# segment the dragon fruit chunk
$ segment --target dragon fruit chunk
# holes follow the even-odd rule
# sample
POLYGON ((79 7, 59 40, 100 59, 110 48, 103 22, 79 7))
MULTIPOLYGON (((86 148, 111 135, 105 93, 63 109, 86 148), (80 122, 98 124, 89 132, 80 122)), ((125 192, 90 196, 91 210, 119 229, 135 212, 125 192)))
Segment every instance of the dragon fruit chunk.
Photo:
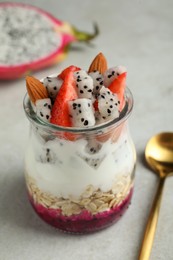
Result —
POLYGON ((89 76, 84 77, 81 81, 80 79, 79 83, 77 80, 77 84, 76 84, 78 96, 80 98, 85 98, 92 99, 93 89, 93 81, 91 77, 89 76))
POLYGON ((108 69, 104 74, 103 77, 104 75, 104 86, 107 87, 113 82, 113 80, 123 73, 128 71, 127 70, 124 66, 119 65, 121 66, 119 66, 113 67, 108 69))
POLYGON ((87 127, 94 126, 95 124, 94 110, 92 105, 92 101, 89 99, 85 98, 81 98, 79 99, 78 99, 71 101, 68 102, 69 106, 69 111, 73 127, 87 127))
POLYGON ((93 79, 85 72, 87 71, 81 70, 79 71, 78 71, 74 73, 74 77, 76 82, 77 91, 79 99, 80 98, 87 98, 92 99, 93 87, 93 79))
POLYGON ((91 167, 94 169, 100 168, 99 167, 101 163, 102 163, 105 158, 105 155, 102 155, 100 158, 98 155, 94 154, 91 156, 87 155, 89 156, 85 156, 78 153, 78 156, 83 160, 91 167))
POLYGON ((41 118, 44 121, 48 122, 50 121, 51 113, 51 109, 52 107, 50 98, 45 98, 47 99, 39 99, 37 100, 35 105, 36 107, 36 112, 37 116, 41 118))
POLYGON ((102 116, 99 111, 95 111, 95 115, 96 125, 98 125, 104 123, 106 122, 104 121, 107 121, 105 117, 102 117, 102 116))
POLYGON ((90 71, 89 76, 91 76, 93 80, 94 89, 93 90, 93 94, 97 96, 99 93, 99 92, 103 85, 103 75, 98 71, 93 71, 95 72, 91 72, 90 71))
POLYGON ((55 100, 57 94, 62 84, 63 80, 57 77, 46 77, 45 79, 44 77, 43 83, 47 90, 50 98, 53 98, 51 99, 55 100))
POLYGON ((100 91, 100 93, 98 99, 98 109, 101 116, 105 121, 112 119, 114 119, 119 117, 119 109, 120 101, 118 99, 117 95, 113 93, 109 90, 103 86, 100 91))
POLYGON ((85 158, 85 160, 88 164, 89 165, 93 168, 97 169, 100 165, 103 159, 100 160, 98 157, 97 159, 91 158, 85 158))
POLYGON ((53 163, 57 162, 57 158, 54 152, 48 147, 45 148, 44 147, 40 153, 39 154, 39 158, 38 156, 37 160, 42 163, 46 163, 55 164, 53 163))
POLYGON ((87 144, 85 148, 85 151, 89 154, 95 154, 99 152, 102 147, 102 144, 99 142, 93 139, 89 139, 87 144))
POLYGON ((84 78, 84 77, 88 76, 87 72, 84 70, 78 70, 80 71, 75 71, 73 75, 74 75, 75 80, 78 82, 84 78))

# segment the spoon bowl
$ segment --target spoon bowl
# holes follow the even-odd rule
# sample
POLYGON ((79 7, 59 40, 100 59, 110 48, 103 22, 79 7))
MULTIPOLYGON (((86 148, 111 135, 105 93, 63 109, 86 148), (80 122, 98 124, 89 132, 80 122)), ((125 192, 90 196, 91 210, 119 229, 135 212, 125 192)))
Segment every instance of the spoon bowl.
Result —
POLYGON ((151 138, 146 145, 145 154, 146 161, 152 170, 158 175, 159 179, 159 183, 158 187, 148 220, 143 240, 138 260, 149 260, 155 233, 157 225, 159 214, 164 185, 166 177, 173 175, 173 133, 169 132, 164 132, 166 133, 161 133, 151 138))
POLYGON ((161 177, 165 177, 168 175, 173 175, 173 133, 169 132, 164 132, 166 133, 161 133, 151 138, 148 142, 146 146, 145 153, 145 157, 147 162, 151 169, 161 177))

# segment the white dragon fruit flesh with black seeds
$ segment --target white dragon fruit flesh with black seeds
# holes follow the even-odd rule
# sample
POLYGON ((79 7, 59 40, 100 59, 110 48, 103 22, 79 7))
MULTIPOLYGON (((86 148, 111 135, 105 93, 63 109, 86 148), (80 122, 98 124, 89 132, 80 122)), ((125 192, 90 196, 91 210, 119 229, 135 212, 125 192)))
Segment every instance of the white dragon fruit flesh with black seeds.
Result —
POLYGON ((98 169, 101 164, 103 161, 106 155, 104 154, 99 155, 95 154, 93 154, 89 156, 90 155, 85 155, 81 153, 78 153, 78 156, 87 164, 92 168, 94 169, 98 169))
POLYGON ((47 77, 43 79, 43 83, 47 90, 50 97, 51 98, 54 100, 55 99, 58 92, 63 82, 63 80, 57 77, 47 77))
POLYGON ((100 93, 98 99, 98 109, 100 114, 104 120, 114 119, 119 117, 119 105, 120 103, 116 94, 112 93, 112 92, 103 86, 100 91, 100 93))
POLYGON ((85 160, 89 166, 93 167, 91 168, 96 168, 97 169, 100 165, 102 162, 104 158, 99 159, 101 158, 95 158, 87 157, 89 158, 85 158, 85 160))
POLYGON ((35 61, 44 57, 48 55, 57 49, 57 46, 60 46, 61 42, 61 38, 59 34, 56 33, 53 22, 49 19, 37 9, 26 5, 15 4, 15 5, 6 4, 0 6, 0 18, 1 16, 0 29, 1 33, 0 38, 1 43, 0 62, 1 66, 14 66, 35 61))
POLYGON ((76 78, 77 83, 78 82, 84 78, 84 77, 88 76, 87 72, 84 70, 79 70, 75 72, 74 71, 74 75, 73 73, 75 80, 76 78))
POLYGON ((93 89, 93 94, 97 96, 99 93, 99 92, 103 85, 103 81, 104 79, 102 74, 98 71, 93 71, 95 72, 91 72, 88 74, 92 77, 93 81, 94 88, 93 89))
POLYGON ((36 109, 36 113, 38 117, 39 117, 43 120, 47 122, 49 122, 51 117, 51 109, 52 107, 50 98, 45 98, 47 99, 41 99, 37 100, 35 105, 36 109))
POLYGON ((108 120, 110 120, 105 117, 101 115, 99 111, 96 111, 95 114, 96 125, 102 124, 106 122, 108 120))
POLYGON ((99 152, 102 147, 102 144, 94 139, 89 139, 87 143, 87 147, 86 145, 85 150, 88 154, 95 154, 99 152))
POLYGON ((92 101, 89 99, 85 98, 81 98, 73 101, 69 101, 69 111, 73 127, 82 127, 86 128, 87 127, 94 126, 95 124, 94 110, 92 105, 92 101))
POLYGON ((93 89, 93 79, 88 75, 84 77, 79 79, 78 77, 76 80, 76 84, 78 96, 80 98, 87 98, 92 99, 93 89))
POLYGON ((40 156, 39 161, 43 163, 47 163, 54 164, 57 162, 57 158, 55 152, 54 154, 50 148, 44 148, 41 153, 40 156))
POLYGON ((113 82, 113 80, 123 73, 128 71, 127 70, 124 66, 117 66, 115 67, 109 68, 104 74, 104 86, 107 87, 113 82))

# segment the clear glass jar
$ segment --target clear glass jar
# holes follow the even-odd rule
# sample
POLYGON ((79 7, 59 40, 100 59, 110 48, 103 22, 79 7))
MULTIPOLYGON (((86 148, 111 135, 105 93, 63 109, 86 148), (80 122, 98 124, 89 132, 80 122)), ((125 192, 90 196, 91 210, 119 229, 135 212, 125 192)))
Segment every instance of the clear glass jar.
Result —
POLYGON ((96 231, 111 225, 119 219, 128 207, 132 196, 134 184, 134 174, 136 159, 135 149, 128 129, 128 118, 131 113, 133 105, 133 99, 130 91, 127 87, 125 94, 125 106, 118 121, 117 119, 88 129, 66 128, 57 126, 44 122, 35 115, 27 94, 24 99, 24 109, 30 122, 30 135, 25 158, 25 171, 26 183, 30 202, 38 215, 49 224, 63 231, 75 233, 86 233, 96 231))

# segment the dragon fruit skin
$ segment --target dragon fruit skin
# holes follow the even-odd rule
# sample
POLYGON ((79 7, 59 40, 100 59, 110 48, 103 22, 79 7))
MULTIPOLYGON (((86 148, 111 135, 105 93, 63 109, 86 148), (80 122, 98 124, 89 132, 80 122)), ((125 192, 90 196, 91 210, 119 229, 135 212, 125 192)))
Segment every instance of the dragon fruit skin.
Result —
POLYGON ((95 124, 94 110, 92 105, 92 101, 89 99, 83 98, 79 98, 81 99, 78 99, 71 101, 68 102, 69 106, 69 111, 73 127, 79 127, 86 128, 90 126, 94 126, 95 124))
POLYGON ((60 46, 57 46, 57 49, 51 53, 49 55, 39 59, 32 62, 24 63, 19 65, 11 66, 1 66, 0 64, 0 80, 10 80, 19 78, 29 74, 33 71, 39 70, 56 64, 64 59, 67 55, 68 50, 67 46, 72 43, 78 41, 88 41, 92 40, 95 36, 97 36, 99 32, 97 27, 95 24, 94 29, 94 33, 92 34, 87 33, 78 31, 77 29, 66 22, 63 22, 52 16, 52 15, 45 11, 37 7, 28 4, 18 3, 2 2, 4 3, 0 3, 0 8, 9 7, 7 6, 14 7, 20 7, 34 10, 51 21, 53 26, 55 30, 59 35, 61 39, 61 43, 60 46))
POLYGON ((57 77, 47 77, 43 79, 43 83, 47 90, 50 98, 53 98, 51 99, 55 100, 57 94, 62 84, 63 80, 57 77))
POLYGON ((47 99, 38 99, 35 104, 36 109, 36 113, 38 117, 42 119, 44 121, 48 122, 50 121, 51 113, 51 102, 50 98, 45 98, 47 99))
POLYGON ((121 74, 128 71, 127 70, 124 66, 119 65, 121 66, 119 66, 113 67, 108 69, 104 74, 104 86, 107 87, 112 83, 115 78, 116 78, 121 74))

